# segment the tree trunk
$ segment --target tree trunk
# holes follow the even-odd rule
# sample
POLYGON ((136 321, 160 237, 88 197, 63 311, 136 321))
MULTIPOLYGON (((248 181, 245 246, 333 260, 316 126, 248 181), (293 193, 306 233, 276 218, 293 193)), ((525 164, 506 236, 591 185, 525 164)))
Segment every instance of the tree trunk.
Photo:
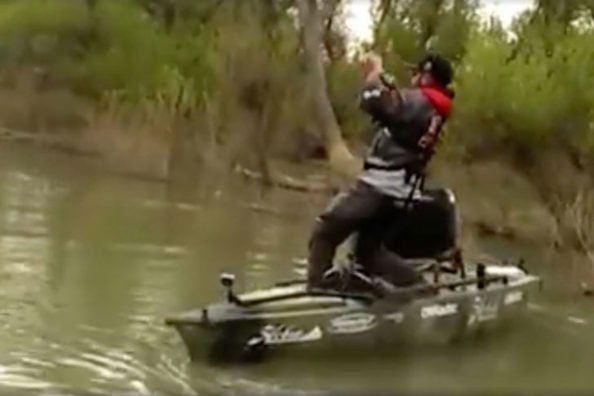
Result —
POLYGON ((343 0, 326 0, 322 9, 322 23, 323 27, 322 40, 326 55, 331 62, 335 62, 345 57, 347 52, 346 43, 346 38, 345 38, 337 25, 337 21, 342 11, 343 0))
POLYGON ((340 3, 340 0, 330 0, 325 3, 322 17, 323 25, 322 41, 327 55, 330 61, 334 61, 341 56, 335 51, 334 34, 334 30, 335 14, 340 3))
POLYGON ((322 22, 319 8, 315 0, 298 0, 299 17, 303 35, 304 56, 305 64, 307 69, 306 82, 310 100, 312 101, 311 113, 314 118, 316 126, 320 129, 328 156, 330 168, 340 176, 351 177, 355 175, 359 168, 358 163, 348 148, 343 138, 334 114, 327 91, 327 85, 321 50, 322 38, 322 22))

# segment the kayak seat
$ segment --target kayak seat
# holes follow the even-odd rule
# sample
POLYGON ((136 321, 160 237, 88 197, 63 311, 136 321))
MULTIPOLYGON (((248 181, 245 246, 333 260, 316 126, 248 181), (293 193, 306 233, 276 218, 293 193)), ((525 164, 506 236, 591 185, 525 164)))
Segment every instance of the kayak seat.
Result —
POLYGON ((457 273, 457 269, 453 263, 454 259, 457 249, 452 249, 437 257, 423 258, 413 258, 403 259, 404 263, 414 268, 418 272, 435 271, 435 266, 439 266, 440 272, 451 273, 457 273))
POLYGON ((449 189, 433 189, 424 191, 421 200, 416 200, 406 209, 395 205, 395 209, 386 223, 386 230, 384 238, 384 244, 387 248, 405 259, 432 259, 443 255, 456 248, 457 236, 457 216, 455 204, 455 197, 449 189))
POLYGON ((322 287, 343 292, 369 292, 383 296, 395 293, 402 288, 393 284, 389 281, 380 276, 376 276, 366 272, 364 267, 359 264, 352 262, 346 265, 334 267, 325 272, 322 283, 322 287))

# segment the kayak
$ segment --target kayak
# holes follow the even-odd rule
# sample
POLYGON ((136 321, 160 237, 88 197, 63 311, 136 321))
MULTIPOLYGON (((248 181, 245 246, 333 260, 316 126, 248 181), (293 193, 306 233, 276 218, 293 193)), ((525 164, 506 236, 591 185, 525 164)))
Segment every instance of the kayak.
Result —
POLYGON ((540 278, 526 270, 524 264, 465 262, 458 244, 459 228, 455 194, 450 189, 422 189, 422 198, 404 206, 396 200, 394 213, 385 219, 386 232, 383 241, 385 247, 396 254, 423 275, 425 283, 408 287, 397 287, 385 280, 385 274, 368 275, 353 260, 345 265, 337 265, 326 274, 327 285, 322 289, 308 290, 304 278, 277 283, 268 288, 237 294, 233 289, 235 277, 231 274, 221 274, 220 281, 227 294, 223 300, 166 318, 165 323, 176 330, 193 360, 205 357, 219 361, 258 360, 282 352, 324 345, 335 351, 343 351, 347 346, 363 344, 377 348, 390 342, 447 341, 504 321, 520 313, 542 284, 540 278))
POLYGON ((426 280, 424 284, 407 287, 395 287, 379 279, 370 277, 355 268, 349 268, 339 275, 344 287, 308 290, 303 279, 280 282, 269 288, 236 294, 233 289, 234 275, 222 273, 220 281, 226 292, 225 298, 203 307, 167 317, 165 323, 176 330, 192 360, 207 358, 218 361, 253 361, 271 357, 280 352, 323 345, 339 352, 345 345, 362 344, 379 348, 383 342, 408 340, 413 341, 439 339, 451 340, 513 317, 522 311, 541 287, 541 279, 527 271, 522 264, 482 264, 451 266, 436 261, 419 267, 426 280))

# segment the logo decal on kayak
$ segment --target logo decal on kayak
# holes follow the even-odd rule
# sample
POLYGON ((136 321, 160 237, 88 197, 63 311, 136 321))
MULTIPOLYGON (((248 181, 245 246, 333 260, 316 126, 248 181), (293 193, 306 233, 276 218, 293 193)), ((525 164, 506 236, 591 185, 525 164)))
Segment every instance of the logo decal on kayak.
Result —
POLYGON ((473 312, 469 315, 468 325, 471 325, 475 323, 488 321, 496 319, 498 314, 499 307, 499 303, 495 295, 491 296, 479 296, 475 297, 473 307, 473 312))
POLYGON ((404 318, 404 314, 401 312, 397 312, 393 313, 384 315, 384 319, 392 322, 395 324, 399 324, 403 322, 404 318))
POLYGON ((363 332, 373 329, 377 324, 375 316, 371 314, 363 313, 355 313, 346 315, 333 319, 328 327, 328 332, 336 334, 351 334, 363 332))
POLYGON ((302 329, 280 325, 267 325, 262 329, 261 334, 265 343, 270 345, 279 344, 310 342, 318 340, 322 338, 322 332, 321 327, 317 326, 308 332, 302 329))
POLYGON ((522 291, 517 290, 507 293, 504 298, 504 304, 506 305, 510 305, 516 303, 517 303, 523 300, 523 295, 522 291))
POLYGON ((458 313, 458 305, 454 303, 446 303, 442 304, 427 306, 422 308, 420 314, 422 319, 426 319, 436 317, 440 317, 452 315, 458 313))

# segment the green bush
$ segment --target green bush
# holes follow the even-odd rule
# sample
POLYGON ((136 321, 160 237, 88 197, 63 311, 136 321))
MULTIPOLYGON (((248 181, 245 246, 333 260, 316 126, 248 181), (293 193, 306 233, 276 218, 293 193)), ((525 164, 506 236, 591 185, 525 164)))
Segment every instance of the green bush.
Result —
POLYGON ((172 106, 181 99, 185 106, 195 105, 198 101, 196 92, 207 88, 212 49, 207 35, 187 35, 168 33, 135 2, 130 0, 99 0, 91 10, 83 0, 10 0, 0 4, 0 26, 1 58, 5 64, 32 64, 44 66, 51 75, 68 82, 77 92, 99 98, 116 93, 119 98, 135 101, 148 98, 157 99, 172 106))
POLYGON ((86 88, 92 93, 98 93, 115 90, 121 90, 131 95, 143 96, 153 94, 162 83, 163 73, 167 73, 168 67, 173 57, 174 42, 159 31, 159 26, 149 18, 141 9, 126 1, 100 1, 94 11, 93 22, 96 36, 93 48, 81 60, 76 62, 78 86, 86 88))
POLYGON ((344 136, 350 140, 366 140, 368 137, 365 132, 369 129, 365 119, 358 107, 358 98, 361 82, 361 73, 358 65, 349 62, 344 60, 342 60, 329 64, 326 69, 328 84, 329 95, 338 122, 341 127, 344 136))
POLYGON ((465 145, 470 152, 480 153, 497 152, 504 150, 531 157, 538 156, 538 152, 552 148, 562 148, 580 155, 592 155, 592 108, 594 103, 591 91, 586 88, 594 84, 594 57, 590 48, 594 37, 591 32, 584 33, 571 30, 557 38, 554 49, 547 48, 544 41, 534 37, 519 50, 514 47, 518 44, 509 40, 499 30, 477 29, 472 34, 467 46, 467 53, 458 69, 456 84, 458 93, 453 123, 455 144, 465 145))
POLYGON ((83 1, 79 0, 9 0, 0 3, 0 59, 4 65, 17 64, 23 62, 31 62, 50 63, 61 57, 70 57, 81 53, 83 41, 89 25, 89 15, 83 1))
MULTIPOLYGON (((178 7, 173 19, 168 22, 146 6, 150 2, 135 0, 98 0, 93 3, 83 0, 5 0, 0 3, 0 65, 5 67, 38 66, 79 95, 93 99, 98 103, 106 99, 131 106, 147 104, 160 107, 175 117, 201 118, 208 104, 208 119, 219 141, 227 141, 246 117, 251 119, 261 145, 270 146, 288 144, 294 134, 316 135, 315 122, 302 112, 308 99, 300 55, 300 36, 287 2, 267 3, 255 0, 220 2, 215 1, 158 3, 178 7)), ((401 61, 414 61, 423 51, 422 32, 434 31, 428 45, 455 60, 457 72, 455 84, 457 95, 445 146, 465 151, 470 157, 481 158, 485 154, 510 153, 519 158, 536 158, 541 151, 561 148, 575 157, 588 158, 594 154, 594 89, 594 53, 591 49, 594 34, 591 29, 531 23, 529 13, 517 20, 514 29, 521 41, 510 40, 509 35, 497 26, 481 26, 476 21, 476 4, 472 1, 443 1, 440 9, 407 0, 400 3, 375 30, 375 48, 384 55, 386 65, 404 85, 409 77, 401 61)), ((326 64, 329 95, 339 123, 348 140, 366 140, 367 121, 356 106, 360 77, 357 65, 346 59, 338 59, 326 64)))

